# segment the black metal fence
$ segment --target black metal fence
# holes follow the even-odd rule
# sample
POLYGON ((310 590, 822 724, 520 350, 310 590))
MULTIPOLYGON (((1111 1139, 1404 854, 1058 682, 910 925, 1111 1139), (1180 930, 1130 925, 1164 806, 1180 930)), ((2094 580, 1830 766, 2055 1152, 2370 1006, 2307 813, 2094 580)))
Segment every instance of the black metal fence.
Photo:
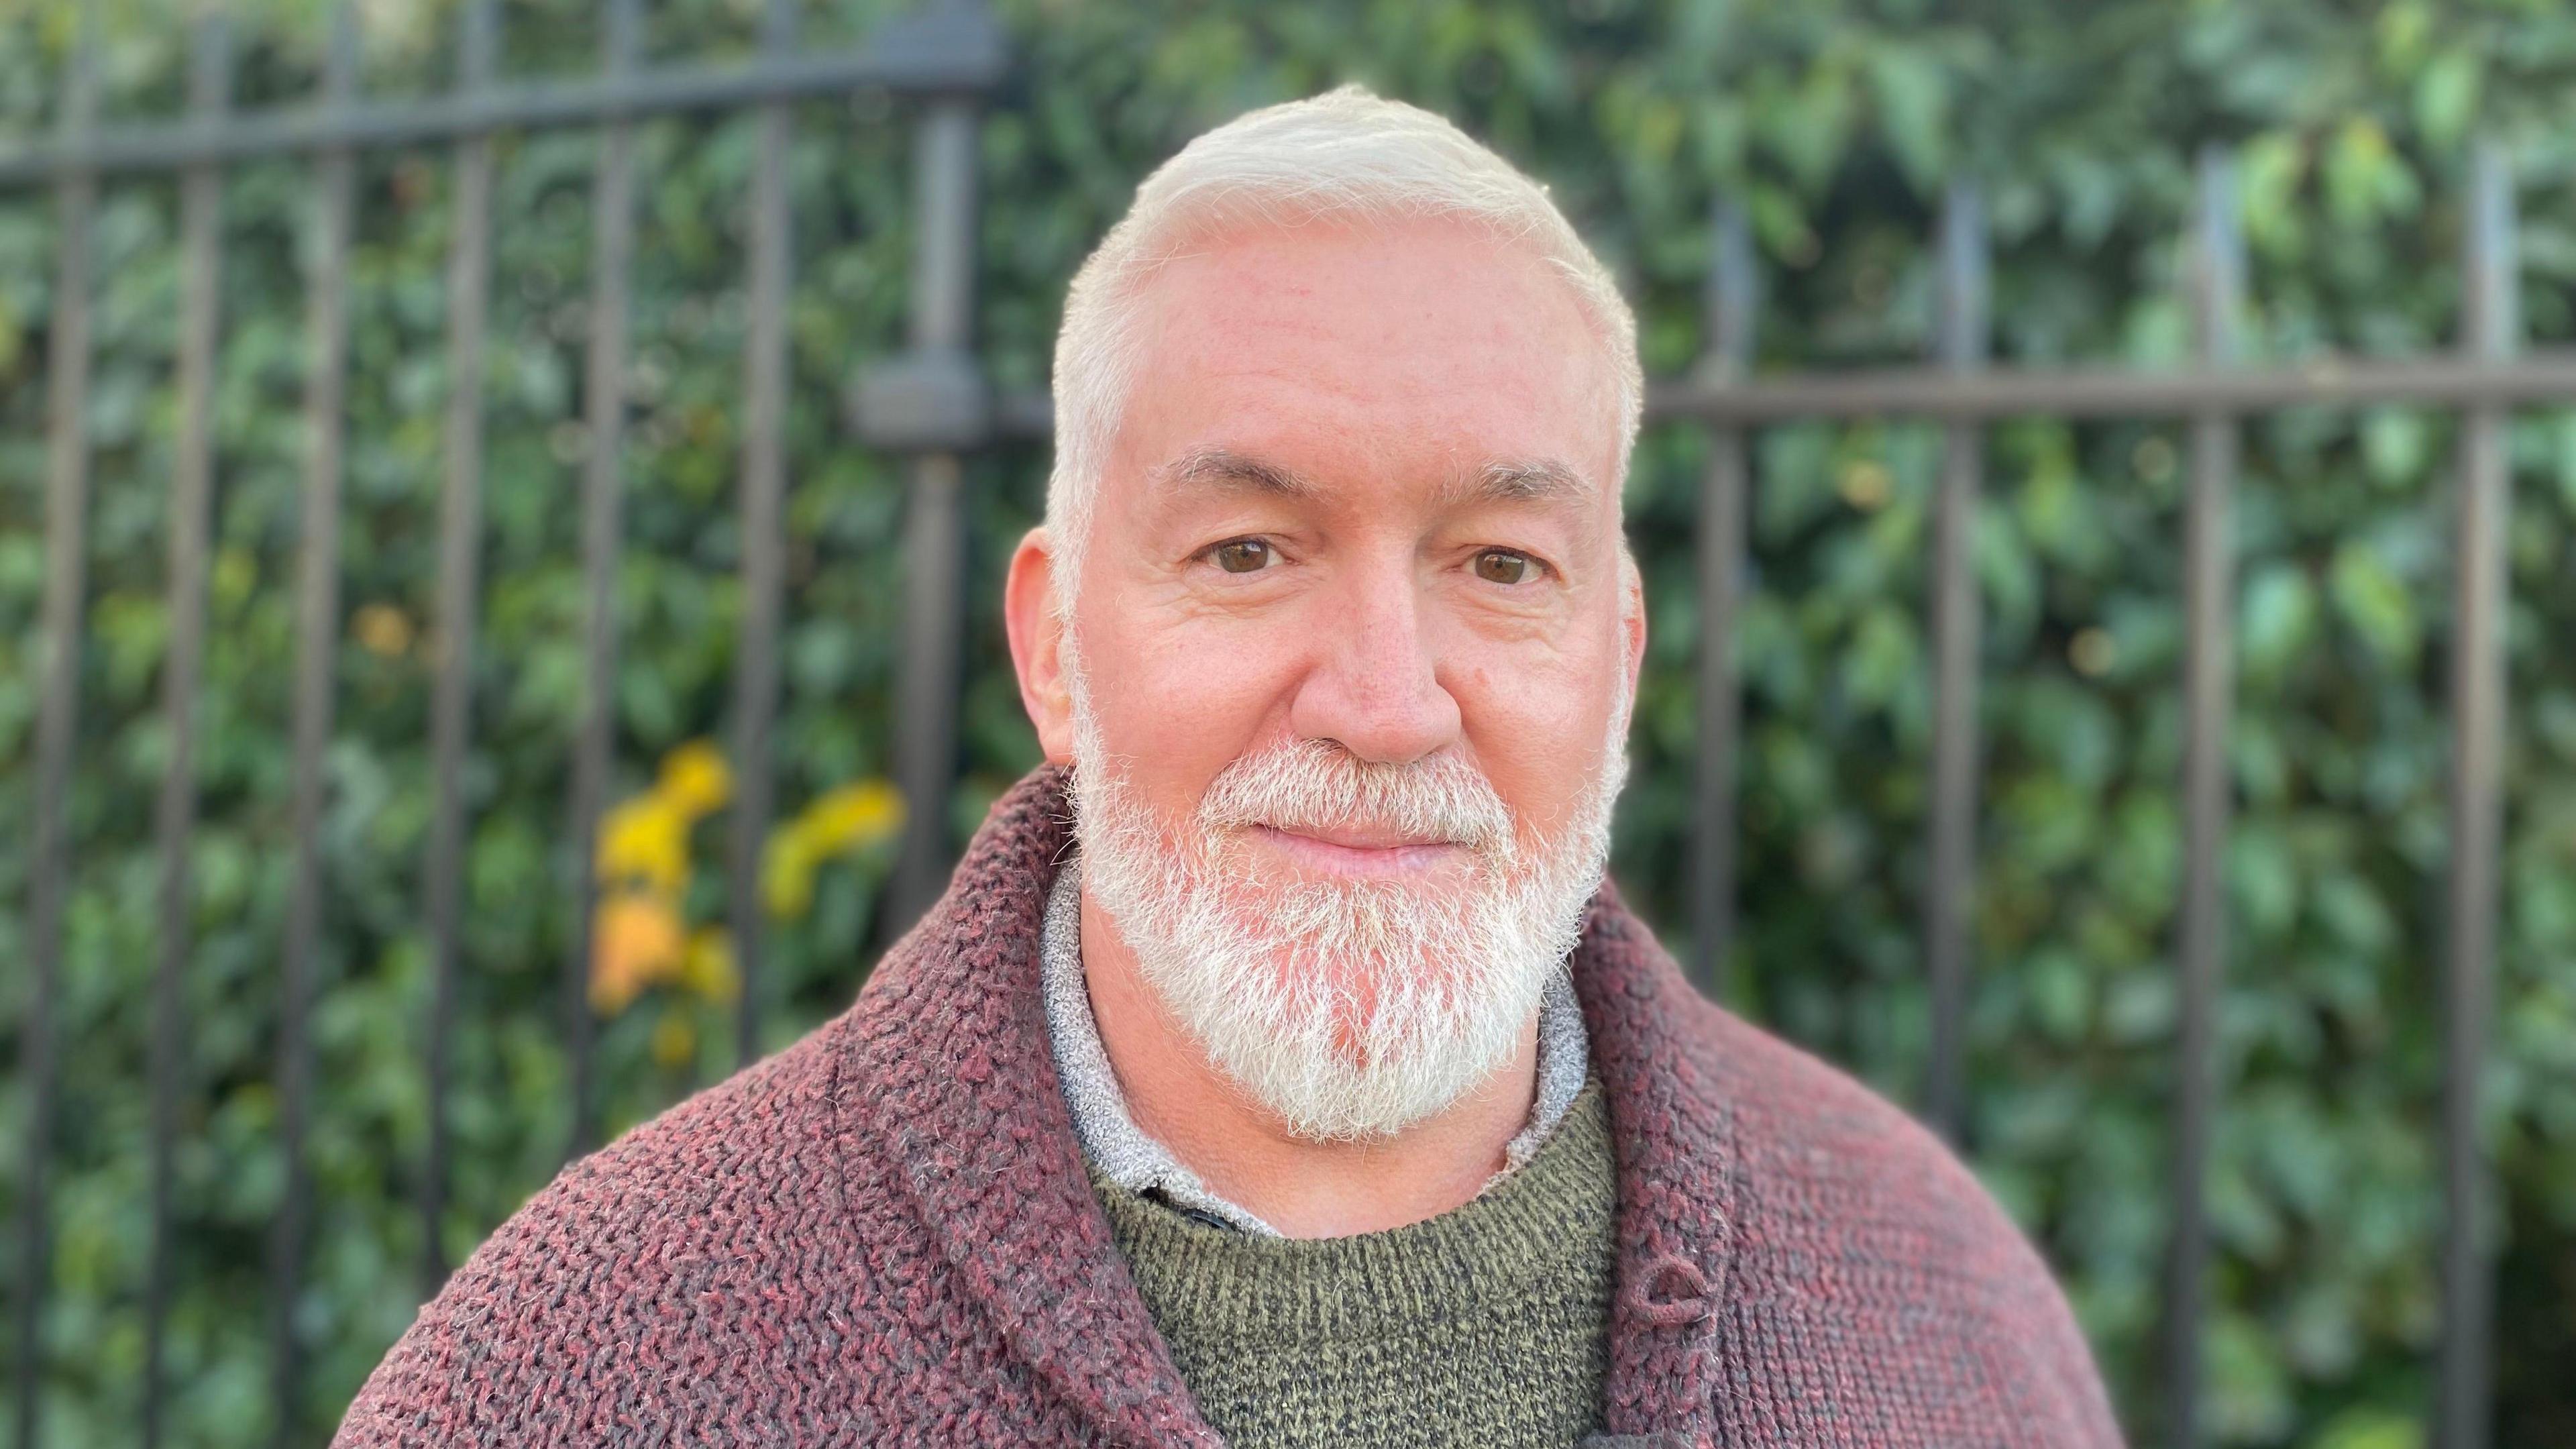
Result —
MULTIPOLYGON (((860 50, 812 55, 797 48, 794 3, 766 0, 760 57, 725 68, 640 68, 640 0, 606 0, 601 73, 587 80, 502 81, 496 0, 463 7, 457 90, 437 100, 370 102, 357 95, 355 13, 338 6, 321 95, 306 107, 260 114, 230 111, 231 44, 220 12, 201 20, 192 39, 188 114, 171 122, 112 128, 95 123, 94 54, 86 36, 68 75, 57 135, 0 149, 0 188, 52 187, 62 241, 48 372, 50 442, 25 1014, 19 1056, 30 1105, 14 1285, 16 1442, 36 1443, 58 1062, 54 1025, 69 852, 63 821, 79 721, 88 463, 83 437, 88 369, 88 229, 102 181, 177 170, 182 188, 181 423, 169 501, 168 646, 161 701, 172 743, 156 821, 161 889, 151 1035, 150 1257, 145 1288, 144 1442, 160 1440, 166 1403, 162 1350, 171 1283, 172 1158, 183 1075, 179 993, 190 958, 188 857, 215 454, 211 410, 218 327, 219 211, 227 164, 306 154, 318 170, 319 244, 310 275, 309 456, 302 494, 293 715, 295 836, 274 1066, 288 1184, 270 1236, 270 1336, 280 1425, 294 1424, 302 1348, 290 1313, 307 1246, 310 986, 322 905, 318 836, 332 708, 353 157, 360 149, 452 143, 457 201, 448 304, 453 376, 480 377, 490 263, 493 135, 542 127, 596 126, 604 140, 593 182, 593 288, 585 390, 590 445, 581 498, 586 698, 570 791, 578 860, 590 859, 611 765, 630 254, 635 214, 633 132, 639 120, 676 111, 755 107, 760 125, 752 201, 740 510, 744 607, 736 663, 736 756, 766 760, 778 684, 789 207, 784 165, 791 100, 870 87, 917 97, 919 243, 910 368, 929 376, 967 375, 977 110, 1005 63, 998 31, 980 6, 950 3, 882 31, 860 50)), ((420 1173, 425 1294, 445 1279, 438 1227, 449 1177, 448 1065, 456 1004, 465 822, 460 818, 477 616, 483 401, 471 381, 454 389, 446 426, 431 727, 433 787, 425 892, 432 984, 428 1034, 429 1140, 420 1173)), ((898 774, 912 799, 943 795, 952 767, 958 671, 959 465, 953 453, 923 450, 915 466, 909 548, 914 601, 898 774)), ((585 989, 595 878, 586 869, 562 979, 574 1122, 568 1157, 594 1145, 597 1130, 585 989)), ((738 899, 754 899, 771 806, 767 772, 742 770, 730 871, 738 899)), ((941 812, 915 810, 899 909, 918 909, 942 874, 941 812)), ((742 983, 741 1051, 753 1054, 761 1002, 759 912, 739 911, 732 926, 742 983)))
POLYGON ((2485 1445, 2490 1405, 2490 1252, 2480 1230, 2486 1173, 2476 1129, 2499 907, 2508 412, 2512 405, 2576 397, 2576 354, 2520 355, 2514 192, 2506 155, 2483 145, 2474 156, 2464 244, 2462 346, 2452 358, 2320 361, 2283 369, 2240 366, 2235 335, 2245 269, 2229 156, 2215 149, 2201 156, 2189 256, 2197 366, 2173 373, 1987 367, 1988 264, 1979 188, 1963 181, 1948 193, 1940 222, 1937 358, 1931 367, 1770 379, 1748 376, 1756 282, 1742 216, 1721 206, 1709 290, 1713 349, 1695 378, 1657 390, 1653 414, 1708 426, 1715 445, 1699 502, 1700 772, 1692 895, 1701 982, 1711 990, 1732 931, 1738 694, 1731 650, 1749 496, 1746 430, 1793 419, 1911 416, 1944 426, 1929 604, 1935 636, 1933 777, 1922 928, 1931 999, 1931 1064, 1922 1099, 1931 1124, 1956 1141, 1961 1120, 1967 902, 1972 898, 1978 758, 1978 599, 1969 550, 1983 471, 1982 426, 2006 416, 2183 417, 2192 425, 2185 547, 2184 879, 2176 932, 2181 1011, 2174 1071, 2171 1230, 2165 1286, 2165 1416, 2171 1443, 2197 1444, 2208 1224, 2204 1189, 2218 1099, 2212 1048, 2226 937, 2220 866, 2231 806, 2224 748, 2232 705, 2233 523, 2239 432, 2246 416, 2295 406, 2444 405, 2463 411, 2453 552, 2456 599, 2449 704, 2452 738, 2444 980, 2442 1333, 2434 1442, 2446 1449, 2485 1445))
MULTIPOLYGON (((228 107, 229 45, 219 17, 193 37, 188 114, 154 125, 98 125, 86 46, 69 74, 52 138, 0 146, 0 189, 51 188, 61 248, 49 361, 45 576, 41 621, 27 968, 20 1054, 32 1118, 25 1140, 13 1318, 17 1443, 34 1444, 48 1266, 48 1161, 56 1138, 54 1015, 70 855, 63 822, 78 736, 88 464, 82 430, 89 376, 87 233, 102 184, 177 171, 183 188, 180 431, 169 497, 168 641, 161 696, 171 744, 157 816, 159 952, 153 994, 144 1440, 163 1431, 162 1323, 170 1295, 172 1147, 180 1108, 180 986, 189 964, 193 709, 203 652, 208 517, 217 464, 210 417, 218 330, 218 219, 227 166, 277 155, 310 155, 320 184, 293 687, 295 837, 276 1046, 285 1205, 272 1225, 269 1326, 280 1406, 292 1406, 300 1354, 288 1306, 306 1251, 305 1125, 313 1092, 307 1039, 322 882, 317 847, 338 616, 336 546, 353 158, 370 147, 453 145, 455 218, 447 342, 461 379, 482 353, 492 229, 492 136, 520 129, 594 127, 604 140, 593 181, 593 296, 585 384, 590 447, 581 492, 587 710, 580 722, 570 803, 578 859, 588 861, 607 804, 636 122, 679 110, 754 108, 759 117, 748 270, 740 504, 742 611, 735 670, 731 887, 737 901, 758 898, 759 848, 771 821, 768 764, 777 687, 784 484, 785 305, 791 262, 784 163, 789 101, 868 86, 915 96, 917 223, 910 346, 857 389, 855 421, 867 441, 911 456, 896 774, 907 799, 939 801, 954 775, 963 612, 961 455, 1005 438, 1043 437, 1049 410, 1043 396, 996 396, 980 380, 971 342, 978 106, 1005 66, 993 21, 972 3, 948 3, 878 33, 865 48, 808 54, 797 48, 792 0, 768 0, 757 60, 723 69, 639 66, 640 0, 605 0, 603 64, 586 80, 508 81, 496 76, 496 0, 468 0, 459 39, 459 87, 432 101, 370 101, 355 87, 354 24, 342 5, 320 98, 306 107, 238 114, 228 107)), ((1978 189, 1961 183, 1941 216, 1938 355, 1926 366, 1868 373, 1756 377, 1754 262, 1744 218, 1720 207, 1709 283, 1709 354, 1694 377, 1657 387, 1650 414, 1706 430, 1714 444, 1699 500, 1700 718, 1696 851, 1692 868, 1695 966, 1712 991, 1734 929, 1738 694, 1734 610, 1745 581, 1749 434, 1767 424, 1810 418, 1907 416, 1939 423, 1944 441, 1929 606, 1935 624, 1935 746, 1922 931, 1933 1003, 1926 1104, 1933 1125, 1956 1136, 1962 1093, 1978 767, 1978 598, 1969 550, 1988 422, 2013 415, 2187 418, 2186 866, 2177 926, 2180 1027, 2163 1393, 2170 1443, 2197 1443, 2203 1282, 2208 1254, 2203 1191, 2218 1096, 2211 1025, 2225 962, 2219 864, 2229 827, 2223 744, 2231 710, 2231 513, 2240 427, 2249 414, 2310 405, 2412 404, 2460 409, 2445 1014, 2443 1321, 2437 1442, 2472 1449, 2486 1441, 2489 1246, 2479 1240, 2484 1171, 2474 1126, 2498 910, 2507 411, 2515 405, 2576 398, 2576 354, 2518 355, 2513 190, 2505 157, 2477 153, 2465 257, 2463 342, 2458 354, 2265 369, 2236 363, 2242 264, 2227 157, 2204 156, 2190 249, 2197 364, 2185 372, 1991 368, 1985 228, 1978 189)), ((456 1008, 464 823, 461 772, 476 629, 482 400, 460 385, 449 406, 438 544, 432 814, 424 877, 432 986, 425 1064, 431 1113, 420 1204, 424 1293, 444 1280, 438 1225, 448 1176, 448 1060, 456 1008)), ((572 1099, 570 1154, 597 1136, 585 1001, 593 873, 581 871, 574 948, 562 964, 572 1099)), ((941 886, 953 844, 937 808, 911 810, 889 911, 909 919, 941 886)), ((736 911, 733 948, 742 974, 739 1050, 755 1053, 762 1004, 760 912, 736 911)))

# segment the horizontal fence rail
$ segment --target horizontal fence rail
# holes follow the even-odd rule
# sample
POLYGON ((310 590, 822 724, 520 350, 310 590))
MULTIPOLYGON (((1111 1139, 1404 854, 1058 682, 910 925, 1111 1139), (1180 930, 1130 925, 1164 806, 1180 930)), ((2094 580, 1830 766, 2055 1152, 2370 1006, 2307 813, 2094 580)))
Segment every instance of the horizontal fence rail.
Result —
POLYGON ((68 174, 101 175, 158 171, 344 148, 384 149, 442 143, 495 132, 571 127, 695 110, 733 109, 760 103, 844 94, 875 87, 906 93, 965 93, 986 90, 1001 80, 1006 58, 999 32, 977 8, 952 1, 938 10, 887 26, 862 51, 814 56, 770 54, 748 63, 629 70, 593 79, 483 86, 431 100, 316 106, 290 112, 234 116, 210 121, 100 127, 41 140, 0 144, 0 187, 24 187, 68 174))
MULTIPOLYGON (((2192 371, 2159 372, 2085 365, 1992 367, 1966 374, 1922 368, 1878 368, 1740 380, 1706 372, 1649 386, 1645 411, 1649 422, 1695 422, 1718 430, 1805 421, 1908 418, 1990 420, 2050 416, 2073 421, 2243 416, 2308 407, 2347 409, 2392 406, 2465 409, 2566 403, 2576 397, 2576 349, 2552 348, 2493 358, 2386 358, 2333 355, 2274 365, 2220 365, 2192 371)), ((1052 407, 1045 393, 1013 390, 991 400, 991 424, 998 437, 1043 440, 1052 430, 1052 407)))
POLYGON ((1743 425, 1819 419, 1899 416, 1980 419, 2044 415, 2070 419, 2120 419, 2266 413, 2301 407, 2425 406, 2455 408, 2560 403, 2576 397, 2576 350, 2552 349, 2522 356, 2396 359, 2330 357, 2275 367, 2213 367, 2203 371, 2162 373, 2082 367, 1997 369, 1970 375, 1915 369, 1866 370, 1725 384, 1683 381, 1650 390, 1649 416, 1743 425))
MULTIPOLYGON (((171 741, 156 813, 159 906, 150 1039, 149 1229, 140 1424, 146 1446, 162 1441, 169 1398, 164 1344, 173 1282, 173 1151, 189 1082, 182 1004, 191 955, 188 847, 196 825, 195 753, 212 505, 221 469, 213 421, 226 167, 281 155, 309 155, 317 171, 317 241, 307 272, 309 351, 293 680, 293 836, 274 1059, 286 1188, 270 1229, 268 1329, 279 1442, 294 1440, 303 1391, 296 1311, 309 1233, 310 1007, 328 922, 329 873, 318 849, 332 717, 354 165, 361 151, 448 144, 456 180, 447 328, 452 392, 445 421, 430 712, 432 804, 423 874, 431 988, 427 1035, 428 1137, 418 1187, 424 1298, 449 1271, 443 1232, 452 1150, 449 1104, 463 913, 463 765, 470 742, 481 526, 483 348, 490 281, 494 134, 564 126, 598 126, 582 502, 585 706, 574 747, 570 808, 577 886, 575 947, 562 968, 574 1156, 597 1140, 587 989, 595 843, 614 753, 613 690, 627 364, 627 276, 633 246, 636 122, 665 113, 754 106, 761 122, 749 228, 742 496, 744 610, 734 689, 738 756, 732 875, 738 898, 757 899, 757 847, 770 825, 769 739, 778 686, 790 240, 785 158, 794 101, 875 87, 922 98, 916 189, 923 198, 912 353, 945 361, 963 357, 970 337, 976 96, 1004 74, 1000 30, 978 4, 956 0, 887 26, 854 52, 797 53, 793 0, 764 0, 759 56, 741 65, 651 69, 639 66, 642 0, 606 0, 602 74, 593 80, 502 82, 495 73, 500 34, 497 0, 467 0, 459 17, 457 90, 430 101, 368 102, 358 96, 354 10, 336 5, 319 99, 291 112, 232 112, 233 38, 220 11, 201 17, 191 37, 188 111, 171 123, 96 125, 94 43, 83 27, 53 137, 0 144, 0 192, 51 186, 63 240, 49 358, 47 528, 29 919, 30 983, 19 1054, 29 1104, 12 1314, 15 1443, 38 1444, 50 1233, 47 1176, 55 1146, 62 912, 73 864, 63 820, 77 743, 89 460, 80 429, 89 367, 87 231, 102 178, 176 171, 181 181, 180 423, 170 492, 162 710, 171 741)), ((916 463, 912 528, 917 625, 904 666, 903 783, 916 800, 940 797, 953 770, 962 573, 961 467, 954 450, 916 463)), ((762 1018, 760 913, 735 911, 739 1059, 757 1056, 762 1018)), ((913 811, 917 879, 899 904, 918 910, 950 851, 943 810, 913 811)))
MULTIPOLYGON (((62 240, 49 358, 46 584, 40 622, 28 994, 19 1058, 32 1122, 26 1135, 13 1314, 17 1442, 35 1445, 47 1278, 62 917, 72 866, 63 818, 79 734, 84 533, 90 465, 80 431, 88 378, 89 258, 84 244, 103 177, 176 173, 182 190, 179 428, 168 507, 170 636, 160 705, 171 743, 157 814, 158 938, 151 1002, 150 1254, 141 1417, 149 1445, 163 1434, 174 1140, 190 1082, 180 1013, 189 955, 194 719, 203 649, 209 506, 220 475, 212 424, 225 167, 280 155, 310 156, 319 179, 309 302, 308 450, 303 485, 294 680, 294 853, 275 1046, 285 1204, 271 1227, 269 1330, 281 1436, 296 1423, 302 1346, 293 1309, 303 1271, 311 1191, 303 1158, 313 1087, 306 1034, 328 934, 330 872, 317 850, 337 629, 336 549, 355 159, 372 149, 445 147, 455 180, 445 349, 457 380, 445 412, 430 711, 432 797, 423 869, 429 984, 427 1141, 418 1183, 424 1297, 450 1267, 443 1234, 453 1143, 449 1099, 461 968, 466 760, 478 618, 484 409, 479 391, 492 270, 493 135, 542 127, 598 127, 581 492, 585 688, 567 799, 577 894, 575 949, 561 967, 573 1154, 597 1140, 588 1009, 593 850, 613 766, 635 124, 680 110, 747 108, 758 116, 746 283, 740 509, 742 607, 730 720, 738 782, 727 873, 737 900, 755 896, 771 808, 788 465, 786 309, 794 263, 786 155, 791 102, 874 86, 914 95, 914 269, 907 343, 857 380, 849 420, 864 441, 909 456, 896 773, 911 807, 886 913, 907 920, 938 893, 952 852, 945 800, 955 773, 964 622, 965 458, 1007 440, 1044 440, 1052 406, 1043 392, 993 392, 972 351, 981 99, 1003 76, 1000 33, 975 4, 944 3, 838 55, 799 52, 792 0, 763 0, 757 55, 720 67, 652 68, 639 63, 642 0, 607 0, 599 75, 579 80, 508 80, 497 74, 498 0, 466 0, 455 91, 424 101, 369 101, 358 93, 347 9, 335 12, 335 43, 315 102, 263 115, 230 110, 231 45, 220 17, 195 33, 185 116, 166 123, 99 127, 86 39, 51 137, 0 144, 0 190, 51 188, 62 240)), ((1700 695, 1690 872, 1694 975, 1720 995, 1736 943, 1741 736, 1737 617, 1747 579, 1757 429, 1801 420, 1904 417, 1942 432, 1927 614, 1934 623, 1932 800, 1918 903, 1932 1015, 1926 1119, 1957 1142, 1969 1134, 1964 1007, 1973 973, 1981 634, 1973 552, 1987 425, 2000 418, 2176 418, 2190 427, 2188 490, 2183 514, 2184 876, 2173 934, 2181 1010, 2174 1057, 2171 1229, 2163 1286, 2163 1443, 2199 1444, 2209 1159, 2223 1103, 2214 1014, 2225 977, 2234 517, 2241 427, 2247 417, 2303 407, 2417 406, 2460 410, 2445 889, 2442 1322, 2437 1416, 2443 1449, 2478 1449, 2488 1438, 2490 1246, 2479 1237, 2487 1169, 2476 1138, 2477 1077, 2484 1058, 2497 918, 2503 716, 2505 428, 2511 408, 2576 400, 2576 351, 2519 353, 2513 193, 2506 157, 2484 146, 2474 159, 2464 260, 2463 344, 2455 356, 2242 362, 2243 244, 2223 150, 2201 157, 2185 270, 2194 352, 2171 373, 1993 362, 1985 209, 1964 182, 1944 199, 1936 236, 1938 328, 1920 366, 1762 377, 1754 371, 1762 283, 1742 210, 1721 201, 1712 215, 1706 350, 1698 368, 1650 393, 1650 416, 1706 432, 1695 561, 1700 695)), ((761 1049, 763 941, 759 910, 733 911, 739 1061, 761 1049)))

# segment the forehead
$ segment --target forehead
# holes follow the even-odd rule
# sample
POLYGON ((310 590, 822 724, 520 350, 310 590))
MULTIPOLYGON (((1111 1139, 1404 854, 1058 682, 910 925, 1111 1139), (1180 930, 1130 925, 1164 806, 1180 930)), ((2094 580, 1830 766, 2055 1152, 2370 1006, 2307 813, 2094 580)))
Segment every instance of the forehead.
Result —
POLYGON ((1616 369, 1568 281, 1536 252, 1461 221, 1423 220, 1378 224, 1328 222, 1241 229, 1195 242, 1145 283, 1136 300, 1136 373, 1114 442, 1112 478, 1131 478, 1200 449, 1219 448, 1279 460, 1328 481, 1357 474, 1453 475, 1498 460, 1556 460, 1601 489, 1615 490, 1621 428, 1616 369))

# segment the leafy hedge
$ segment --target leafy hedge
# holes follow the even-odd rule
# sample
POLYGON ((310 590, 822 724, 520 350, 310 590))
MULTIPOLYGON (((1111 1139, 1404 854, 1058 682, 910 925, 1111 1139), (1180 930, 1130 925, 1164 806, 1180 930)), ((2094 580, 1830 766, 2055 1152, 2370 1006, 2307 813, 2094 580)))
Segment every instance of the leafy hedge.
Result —
MULTIPOLYGON (((2527 315, 2535 339, 2564 339, 2576 248, 2576 18, 2553 6, 2268 0, 1005 0, 1018 69, 984 129, 981 338, 1008 386, 1041 383, 1063 280, 1141 174, 1182 139, 1247 106, 1356 78, 1455 115, 1545 178, 1631 284, 1652 373, 1694 357, 1710 199, 1741 198, 1763 253, 1765 367, 1836 366, 1921 356, 1932 315, 1925 239, 1943 181, 1988 177, 1996 233, 1997 354, 2160 364, 2186 353, 2175 244, 2197 147, 2240 148, 2255 352, 2448 344, 2467 140, 2488 127, 2519 146, 2527 315)), ((2225 1114, 2216 1145, 2212 1427, 2222 1442, 2397 1449, 2429 1405, 2450 427, 2421 412, 2287 413, 2249 429, 2241 520, 2225 1114)), ((2154 1427, 2153 1334, 2176 993, 2179 438, 2171 427, 2016 421, 1995 429, 1978 543, 1987 731, 1972 1007, 1974 1158, 2066 1280, 2140 1434, 2154 1427)), ((361 169, 328 944, 315 1023, 317 1204, 306 1291, 294 1307, 312 1352, 298 1431, 317 1437, 413 1310, 424 1128, 426 731, 441 409, 449 170, 442 152, 371 156, 361 169)), ((1917 931, 1929 705, 1922 605, 1935 442, 1919 427, 1781 427, 1760 439, 1747 683, 1742 1007, 1904 1097, 1920 1077, 1925 1014, 1917 931)), ((221 471, 201 739, 172 1357, 179 1444, 249 1444, 267 1433, 263 1224, 279 1199, 270 1056, 283 899, 308 176, 289 162, 235 172, 226 195, 221 471)), ((441 1229, 452 1258, 551 1175, 567 1133, 557 965, 568 942, 565 774, 580 688, 576 488, 593 141, 502 143, 454 1205, 441 1229)), ((46 1341, 50 1443, 131 1433, 144 1259, 153 802, 168 736, 155 710, 178 269, 174 187, 117 183, 93 238, 89 614, 46 1341)), ((725 968, 681 935, 720 922, 722 811, 692 741, 724 739, 750 123, 740 116, 644 128, 620 680, 620 796, 662 810, 635 859, 668 912, 596 1004, 612 1125, 635 1121, 731 1067, 725 968)), ((865 970, 883 822, 902 563, 900 470, 847 441, 839 389, 903 336, 909 151, 884 96, 799 106, 782 800, 806 895, 774 901, 774 1047, 844 1005, 865 970)), ((2507 882, 2490 1091, 2502 1168, 2501 1443, 2576 1438, 2576 425, 2529 415, 2514 432, 2507 882)), ((1659 429, 1629 488, 1655 613, 1617 871, 1677 944, 1683 929, 1693 650, 1689 531, 1702 443, 1659 429)), ((26 819, 31 799, 46 336, 56 233, 41 194, 0 197, 0 820, 26 819)), ((1000 449, 977 462, 964 779, 935 807, 965 829, 1032 758, 994 617, 999 563, 1036 512, 1043 457, 1000 449)), ((105 11, 112 114, 177 105, 184 33, 166 0, 105 11)), ((74 7, 0 14, 0 129, 44 126, 74 7)), ((452 5, 368 5, 368 85, 408 93, 446 84, 452 5)), ((242 23, 245 104, 300 95, 320 46, 320 0, 255 6, 242 23)), ((577 0, 511 3, 513 72, 586 69, 597 45, 577 0)), ((757 6, 665 0, 649 47, 660 58, 744 53, 757 6)), ((0 834, 0 959, 23 959, 26 833, 0 834)), ((0 1091, 0 1197, 14 1208, 27 1116, 14 1070, 0 1091)), ((870 0, 810 9, 812 44, 861 36, 870 0)))

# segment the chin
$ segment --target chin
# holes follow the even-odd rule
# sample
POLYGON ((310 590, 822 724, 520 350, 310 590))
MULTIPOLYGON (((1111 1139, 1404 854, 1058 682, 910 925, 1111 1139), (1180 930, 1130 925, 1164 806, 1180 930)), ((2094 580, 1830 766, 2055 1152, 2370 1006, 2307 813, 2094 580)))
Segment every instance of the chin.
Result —
POLYGON ((1388 920, 1365 908, 1340 913, 1325 930, 1293 929, 1330 910, 1317 893, 1348 906, 1347 891, 1298 892, 1266 913, 1267 931, 1229 933, 1232 949, 1204 936, 1139 954, 1147 978, 1217 1067, 1249 1100, 1280 1119, 1293 1135, 1314 1140, 1355 1140, 1390 1136, 1438 1115, 1509 1062, 1537 1012, 1546 972, 1512 953, 1460 948, 1477 934, 1433 927, 1421 918, 1388 920))

